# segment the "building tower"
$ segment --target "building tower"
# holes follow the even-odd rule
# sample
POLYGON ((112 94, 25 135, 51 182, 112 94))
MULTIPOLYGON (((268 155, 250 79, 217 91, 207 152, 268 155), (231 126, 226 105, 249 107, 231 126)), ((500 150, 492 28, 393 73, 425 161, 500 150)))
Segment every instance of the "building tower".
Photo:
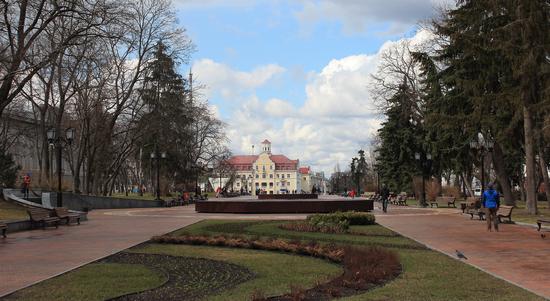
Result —
POLYGON ((261 143, 262 147, 262 152, 264 152, 271 155, 271 142, 266 139, 261 143))

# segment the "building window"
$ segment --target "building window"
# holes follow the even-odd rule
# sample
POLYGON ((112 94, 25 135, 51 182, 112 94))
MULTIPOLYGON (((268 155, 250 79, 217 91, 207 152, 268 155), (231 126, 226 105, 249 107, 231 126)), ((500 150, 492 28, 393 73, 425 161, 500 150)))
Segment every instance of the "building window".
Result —
POLYGON ((270 182, 269 184, 269 188, 270 186, 272 188, 273 186, 273 182, 270 182))
POLYGON ((259 187, 259 183, 255 183, 255 186, 258 187, 259 187))
POLYGON ((277 174, 277 178, 281 177, 279 176, 281 175, 277 174))
POLYGON ((270 174, 270 178, 272 179, 273 178, 273 174, 270 174))
POLYGON ((265 179, 266 178, 266 174, 262 174, 262 178, 265 179))
POLYGON ((287 185, 290 186, 292 184, 289 182, 287 182, 287 185))
POLYGON ((290 178, 290 174, 287 174, 287 178, 290 178))
POLYGON ((259 177, 258 173, 257 175, 256 173, 256 179, 260 178, 259 177))
POLYGON ((262 188, 263 187, 267 187, 267 183, 266 182, 262 182, 264 183, 261 183, 262 188))
POLYGON ((283 180, 285 177, 285 175, 283 173, 282 176, 283 180))
POLYGON ((256 170, 258 170, 258 166, 257 165, 255 166, 256 170))
POLYGON ((262 170, 265 171, 266 169, 265 170, 265 166, 266 165, 262 166, 262 170))

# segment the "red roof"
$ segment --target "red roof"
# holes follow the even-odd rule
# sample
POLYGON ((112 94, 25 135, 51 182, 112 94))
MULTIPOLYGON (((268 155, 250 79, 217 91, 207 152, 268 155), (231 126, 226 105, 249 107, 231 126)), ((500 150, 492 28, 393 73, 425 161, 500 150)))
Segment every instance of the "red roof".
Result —
POLYGON ((228 161, 228 163, 232 165, 245 164, 252 164, 257 160, 258 156, 256 155, 239 155, 235 156, 232 156, 228 161))
POLYGON ((271 142, 269 140, 265 139, 262 143, 263 144, 270 144, 271 142))
POLYGON ((299 173, 302 174, 309 174, 310 168, 311 167, 300 167, 299 169, 299 173))
POLYGON ((276 164, 297 164, 298 162, 298 160, 291 160, 287 157, 284 155, 270 155, 270 159, 276 164))
MULTIPOLYGON (((277 169, 292 170, 296 169, 299 162, 299 160, 292 160, 284 155, 270 155, 269 157, 275 164, 277 169)), ((246 169, 247 168, 252 168, 252 164, 258 159, 259 155, 237 155, 233 156, 227 160, 228 163, 235 166, 240 165, 240 170, 245 167, 242 165, 247 165, 246 169)))

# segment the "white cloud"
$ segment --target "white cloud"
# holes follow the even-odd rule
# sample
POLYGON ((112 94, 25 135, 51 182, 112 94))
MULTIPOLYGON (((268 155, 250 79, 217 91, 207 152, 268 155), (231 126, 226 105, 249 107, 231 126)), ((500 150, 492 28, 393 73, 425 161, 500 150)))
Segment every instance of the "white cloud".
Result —
MULTIPOLYGON (((255 89, 268 81, 275 75, 283 71, 283 67, 267 65, 248 72, 234 70, 224 65, 208 60, 202 60, 201 64, 203 72, 203 82, 214 89, 213 93, 225 94, 225 89, 235 91, 235 86, 240 86, 239 90, 252 93, 245 97, 241 95, 241 100, 225 120, 229 125, 228 135, 232 142, 231 147, 236 154, 251 154, 253 144, 257 145, 266 138, 273 142, 273 152, 284 154, 293 159, 299 158, 303 165, 310 165, 316 170, 331 173, 337 161, 343 170, 348 168, 349 158, 353 157, 360 148, 368 148, 383 118, 377 112, 368 88, 368 84, 372 73, 376 72, 382 52, 399 44, 401 41, 387 41, 376 54, 359 54, 331 60, 320 72, 309 72, 306 87, 306 98, 302 106, 296 107, 292 101, 278 98, 260 99, 253 93, 255 89), (209 74, 207 82, 204 74, 209 74)), ((430 38, 430 33, 420 31, 411 39, 411 45, 418 45, 430 38)), ((287 72, 286 76, 293 76, 287 72)))
POLYGON ((219 94, 222 98, 230 100, 245 92, 250 92, 259 87, 265 84, 279 74, 283 73, 285 69, 277 64, 270 64, 258 67, 251 71, 246 72, 236 70, 225 64, 219 63, 209 59, 202 59, 197 61, 193 65, 193 71, 198 81, 206 85, 206 96, 210 97, 214 94, 219 94))

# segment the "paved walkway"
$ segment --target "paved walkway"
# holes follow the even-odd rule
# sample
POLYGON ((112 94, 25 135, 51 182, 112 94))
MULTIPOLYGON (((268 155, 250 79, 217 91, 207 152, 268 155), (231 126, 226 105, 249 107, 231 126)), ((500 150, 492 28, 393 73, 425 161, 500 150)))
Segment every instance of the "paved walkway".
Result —
MULTIPOLYGON (((0 241, 0 296, 49 278, 145 241, 152 236, 169 232, 204 219, 298 219, 306 216, 293 214, 257 215, 215 214, 195 214, 193 206, 182 207, 142 209, 95 210, 90 213, 89 220, 81 225, 15 233, 0 241)), ((435 249, 455 257, 455 250, 460 250, 469 258, 466 262, 545 297, 550 299, 550 237, 542 240, 534 228, 513 225, 501 224, 501 232, 485 232, 485 224, 460 214, 454 209, 433 209, 396 208, 391 207, 388 214, 382 214, 379 210, 375 211, 378 222, 406 236, 410 237, 435 249)))
POLYGON ((416 240, 434 249, 456 258, 456 250, 462 251, 468 259, 466 262, 497 277, 504 279, 544 297, 550 299, 550 233, 546 232, 547 238, 543 240, 535 228, 510 224, 500 224, 500 232, 487 232, 485 221, 471 220, 469 216, 463 215, 460 210, 452 209, 440 209, 432 210, 426 209, 410 210, 412 214, 406 214, 407 209, 394 210, 390 207, 388 215, 377 214, 377 222, 403 235, 416 240), (420 210, 426 210, 432 214, 413 214, 420 210))
POLYGON ((79 226, 61 226, 57 229, 51 228, 9 234, 7 239, 0 239, 0 297, 14 291, 73 269, 148 240, 153 236, 166 233, 194 223, 206 218, 213 219, 285 219, 304 218, 304 215, 233 215, 199 214, 194 212, 194 206, 144 209, 96 210, 90 212, 88 221, 84 222, 79 226))

